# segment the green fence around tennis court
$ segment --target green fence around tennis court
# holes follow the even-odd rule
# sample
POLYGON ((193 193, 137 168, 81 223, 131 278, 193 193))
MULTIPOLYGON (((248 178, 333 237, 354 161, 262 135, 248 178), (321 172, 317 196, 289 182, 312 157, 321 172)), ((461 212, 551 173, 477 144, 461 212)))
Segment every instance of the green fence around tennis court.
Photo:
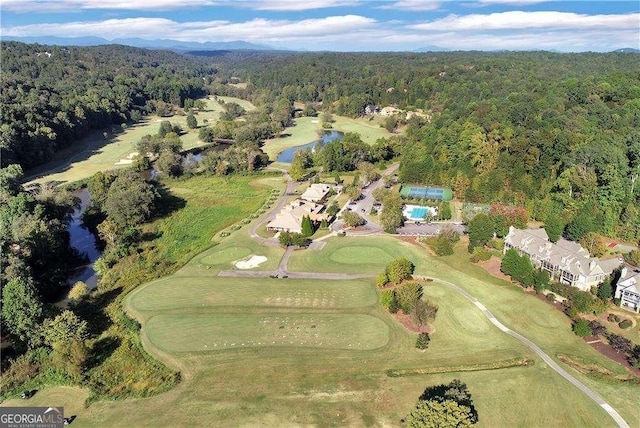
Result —
POLYGON ((403 185, 400 190, 400 193, 403 197, 412 198, 431 199, 448 201, 453 199, 453 193, 451 189, 434 187, 425 187, 409 185, 403 185))

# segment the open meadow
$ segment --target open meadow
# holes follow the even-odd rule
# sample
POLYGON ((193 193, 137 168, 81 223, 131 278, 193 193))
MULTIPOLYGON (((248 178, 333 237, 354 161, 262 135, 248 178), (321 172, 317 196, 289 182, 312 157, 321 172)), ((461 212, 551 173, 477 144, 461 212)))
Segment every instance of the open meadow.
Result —
MULTIPOLYGON (((61 151, 49 162, 33 170, 25 171, 32 183, 41 183, 49 181, 66 182, 73 182, 87 178, 99 171, 104 171, 131 166, 120 161, 130 159, 130 154, 136 151, 136 144, 145 135, 153 135, 157 133, 160 126, 160 121, 167 120, 174 124, 179 124, 185 133, 181 137, 184 151, 207 145, 198 139, 198 129, 188 129, 186 122, 186 115, 175 115, 171 117, 160 117, 151 115, 147 117, 142 121, 117 132, 107 132, 106 139, 101 132, 93 133, 68 149, 61 151), (83 147, 82 151, 78 150, 83 147)), ((203 126, 206 119, 210 125, 218 121, 224 107, 211 97, 206 100, 207 108, 196 114, 199 126, 203 126)), ((256 108, 251 103, 237 98, 227 97, 218 97, 226 102, 236 102, 248 110, 256 108)))
MULTIPOLYGON (((319 139, 318 132, 322 132, 322 125, 319 118, 315 117, 301 117, 295 119, 294 126, 287 128, 281 137, 266 140, 263 149, 269 156, 272 161, 275 161, 279 153, 289 148, 304 145, 310 143, 319 139)), ((365 143, 372 144, 379 138, 387 138, 393 135, 384 128, 380 127, 379 123, 363 118, 354 119, 335 115, 333 115, 334 121, 332 124, 332 130, 343 132, 352 132, 360 134, 361 138, 365 143)))
MULTIPOLYGON (((340 426, 387 425, 398 426, 425 387, 459 378, 469 386, 480 416, 479 426, 614 426, 613 421, 585 395, 551 370, 527 348, 492 325, 473 304, 436 280, 425 284, 425 296, 439 306, 429 349, 422 353, 414 348, 415 338, 377 304, 374 280, 333 281, 284 278, 238 278, 216 277, 217 273, 248 253, 267 254, 269 259, 280 259, 275 247, 264 247, 251 240, 242 229, 195 258, 174 275, 152 282, 129 293, 123 305, 142 323, 141 337, 147 351, 170 367, 181 371, 183 381, 176 388, 155 397, 121 401, 98 401, 78 411, 77 426, 158 426, 171 419, 177 426, 296 425, 340 426), (235 239, 243 252, 233 253, 235 239), (394 372, 409 373, 401 376, 389 376, 394 372)), ((392 257, 406 256, 417 264, 417 272, 454 281, 481 299, 504 323, 540 344, 553 357, 560 353, 599 362, 619 375, 624 371, 599 355, 572 333, 565 316, 513 286, 491 277, 481 269, 463 264, 465 253, 444 259, 431 258, 422 248, 388 237, 330 238, 322 251, 296 251, 290 262, 305 270, 378 273, 392 257), (357 250, 354 257, 369 260, 358 269, 356 263, 336 263, 349 246, 357 250)), ((639 387, 617 383, 609 384, 584 377, 580 378, 609 400, 632 425, 638 422, 634 403, 639 387)), ((56 393, 61 406, 67 404, 63 395, 56 393)), ((59 390, 52 388, 41 391, 44 396, 59 390)))

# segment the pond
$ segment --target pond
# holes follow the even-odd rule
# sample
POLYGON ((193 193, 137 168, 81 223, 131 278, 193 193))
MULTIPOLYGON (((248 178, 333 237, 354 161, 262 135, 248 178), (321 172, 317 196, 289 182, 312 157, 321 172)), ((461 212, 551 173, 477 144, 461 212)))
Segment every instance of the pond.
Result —
POLYGON ((90 196, 86 188, 84 188, 76 192, 76 196, 80 198, 81 204, 79 208, 75 209, 73 213, 67 229, 70 235, 70 245, 88 258, 88 264, 79 267, 74 274, 69 279, 70 286, 79 281, 83 281, 90 289, 94 289, 97 285, 98 277, 93 267, 93 263, 100 257, 102 253, 98 248, 95 236, 88 230, 82 221, 82 214, 89 204, 90 196))
POLYGON ((305 150, 310 147, 313 150, 316 145, 321 144, 325 144, 332 141, 336 139, 341 139, 345 136, 342 132, 336 131, 325 131, 321 140, 316 141, 303 145, 290 148, 283 151, 278 155, 277 160, 279 162, 287 163, 291 163, 293 159, 295 153, 299 150, 305 150))

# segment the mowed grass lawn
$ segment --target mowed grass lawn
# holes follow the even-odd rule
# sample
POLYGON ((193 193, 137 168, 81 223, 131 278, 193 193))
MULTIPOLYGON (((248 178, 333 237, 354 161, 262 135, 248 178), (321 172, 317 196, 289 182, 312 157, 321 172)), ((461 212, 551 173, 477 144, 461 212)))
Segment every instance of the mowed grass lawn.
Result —
POLYGON ((171 314, 154 316, 145 323, 145 333, 152 344, 163 351, 175 354, 190 352, 207 352, 225 348, 258 347, 309 347, 325 349, 344 349, 363 350, 380 348, 388 342, 389 338, 387 325, 379 319, 370 315, 356 314, 171 314))
MULTIPOLYGON (((269 156, 271 160, 275 161, 279 153, 286 149, 303 145, 310 143, 319 139, 318 132, 322 130, 322 125, 319 117, 303 117, 295 119, 295 125, 288 128, 283 132, 286 136, 270 139, 265 142, 263 149, 269 156)), ((343 132, 351 132, 358 133, 365 143, 372 144, 379 138, 388 138, 393 135, 383 128, 376 122, 361 118, 355 119, 334 115, 335 122, 332 125, 332 130, 343 132)))
MULTIPOLYGON (((400 426, 400 419, 408 413, 425 387, 458 378, 468 384, 479 412, 481 427, 512 426, 613 426, 603 410, 541 362, 525 347, 490 324, 475 306, 445 286, 432 282, 425 285, 425 296, 440 306, 430 347, 425 353, 414 349, 415 335, 408 332, 378 305, 349 309, 304 311, 247 305, 221 309, 203 300, 201 308, 184 308, 173 290, 161 286, 153 298, 164 307, 174 306, 143 323, 143 339, 154 355, 163 355, 182 369, 184 382, 174 390, 156 397, 120 402, 96 402, 84 411, 78 420, 115 426, 159 425, 170 419, 184 426, 238 425, 287 426, 295 425, 346 426, 379 425, 400 426), (442 367, 480 364, 525 356, 536 360, 533 366, 486 371, 389 378, 386 373, 387 369, 442 367), (345 324, 323 327, 320 320, 343 319, 345 324), (342 347, 321 346, 318 341, 326 337, 342 347), (362 348, 353 349, 358 342, 362 348)), ((264 287, 254 290, 263 293, 263 299, 271 296, 278 282, 264 277, 264 287)), ((322 290, 323 282, 317 281, 316 287, 322 290)), ((212 276, 210 281, 226 280, 212 276)), ((132 301, 139 304, 149 298, 132 301)))
MULTIPOLYGON (((158 132, 161 121, 167 120, 174 124, 179 124, 185 133, 181 137, 183 144, 183 149, 187 150, 206 145, 198 137, 198 129, 189 129, 186 124, 186 115, 175 115, 170 117, 149 116, 139 123, 130 126, 125 130, 115 134, 109 133, 106 139, 102 136, 102 132, 96 132, 75 144, 72 148, 63 151, 51 161, 33 170, 27 171, 25 176, 42 175, 32 181, 34 183, 42 183, 50 181, 71 182, 87 178, 99 171, 111 170, 131 166, 115 164, 121 160, 126 159, 131 153, 136 151, 137 142, 145 135, 154 135, 158 132), (81 147, 86 147, 84 151, 78 152, 81 147)), ((203 126, 206 118, 209 125, 215 124, 219 119, 220 113, 224 108, 211 97, 206 100, 207 106, 206 110, 198 112, 196 116, 199 126, 203 126)), ((226 102, 235 102, 240 104, 247 110, 256 109, 251 103, 237 98, 227 97, 218 97, 226 102)))
POLYGON ((325 309, 350 308, 374 305, 377 301, 377 296, 370 282, 361 280, 325 281, 310 279, 300 279, 296 280, 263 278, 205 277, 181 277, 179 287, 172 276, 135 290, 130 294, 128 303, 136 312, 149 311, 161 311, 171 309, 238 306, 325 309))
POLYGON ((405 257, 414 263, 418 268, 415 273, 421 274, 421 260, 425 255, 425 251, 411 244, 403 242, 391 237, 374 236, 360 237, 350 237, 345 237, 328 239, 326 246, 320 251, 305 250, 301 251, 295 251, 290 258, 288 266, 290 271, 295 272, 331 272, 355 274, 369 274, 376 275, 385 271, 385 266, 396 258, 405 257))
POLYGON ((640 415, 637 398, 640 393, 640 385, 631 385, 618 382, 609 383, 591 379, 558 360, 557 356, 562 354, 609 369, 614 375, 626 376, 628 374, 623 367, 601 355, 572 332, 570 319, 560 311, 526 293, 518 286, 493 277, 480 267, 469 263, 469 256, 466 252, 466 243, 462 242, 458 246, 454 255, 442 258, 432 258, 420 268, 425 274, 451 281, 467 290, 477 298, 504 324, 533 341, 571 373, 604 397, 625 419, 632 426, 640 426, 640 415))

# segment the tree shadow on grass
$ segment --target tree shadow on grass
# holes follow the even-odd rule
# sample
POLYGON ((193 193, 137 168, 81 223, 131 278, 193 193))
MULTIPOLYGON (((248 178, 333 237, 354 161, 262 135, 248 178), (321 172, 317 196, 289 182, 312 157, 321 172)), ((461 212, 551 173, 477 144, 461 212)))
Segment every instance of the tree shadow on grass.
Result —
POLYGON ((87 322, 89 333, 93 336, 98 336, 108 329, 113 323, 113 321, 106 312, 106 309, 110 303, 120 295, 122 291, 121 286, 114 289, 103 293, 92 295, 92 300, 84 304, 77 305, 74 310, 78 316, 87 322))
POLYGON ((168 217, 170 215, 174 212, 178 211, 186 206, 186 200, 175 195, 171 193, 168 187, 164 185, 160 185, 156 188, 160 196, 159 200, 155 204, 156 208, 154 214, 155 219, 168 217))
POLYGON ((99 366, 111 356, 121 344, 121 340, 119 338, 110 336, 99 339, 95 344, 92 349, 91 356, 87 362, 87 369, 91 369, 99 366))
POLYGON ((156 231, 152 232, 146 232, 141 234, 139 240, 139 242, 150 242, 160 238, 163 236, 163 232, 159 231, 156 231))

